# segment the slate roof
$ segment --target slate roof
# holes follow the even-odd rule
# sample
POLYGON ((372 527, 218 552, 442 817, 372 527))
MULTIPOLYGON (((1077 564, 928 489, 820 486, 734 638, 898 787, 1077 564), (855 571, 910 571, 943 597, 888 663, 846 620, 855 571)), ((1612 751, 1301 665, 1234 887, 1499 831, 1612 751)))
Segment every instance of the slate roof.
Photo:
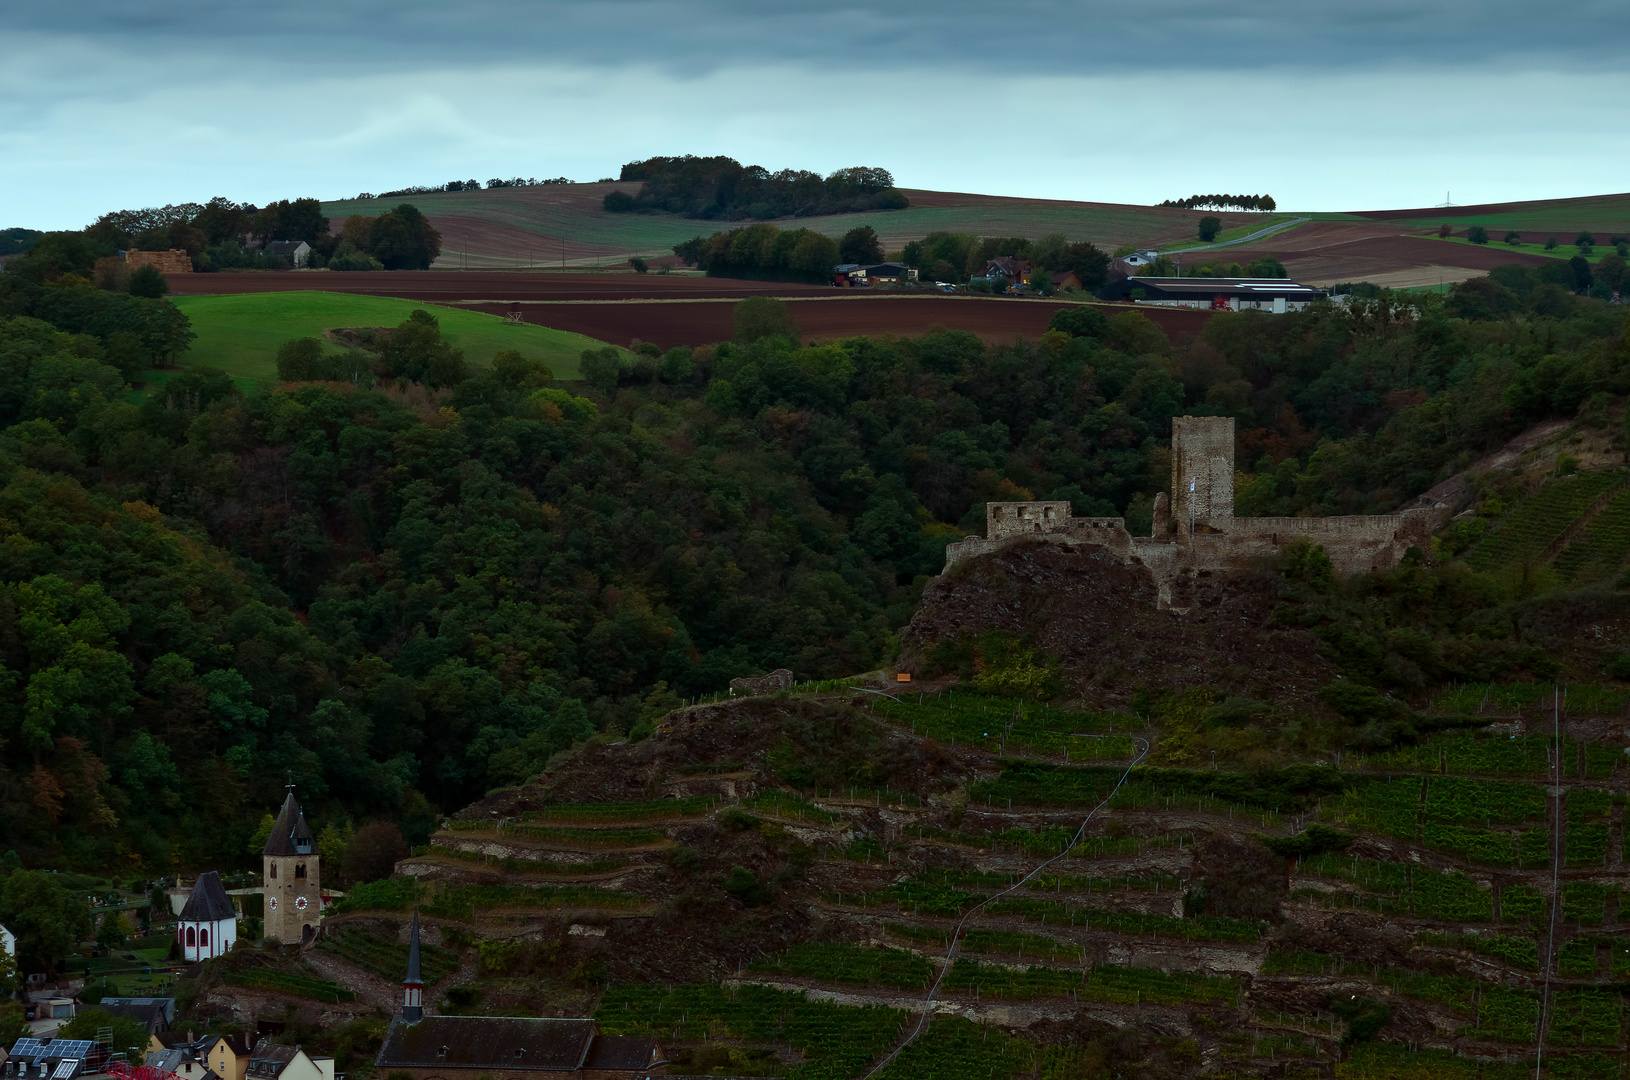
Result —
POLYGON ((313 838, 297 800, 291 790, 281 810, 262 852, 263 855, 280 856, 312 853, 314 849, 313 838))
POLYGON ((651 1067, 656 1057, 657 1045, 653 1039, 638 1037, 598 1035, 591 1043, 587 1057, 583 1065, 584 1069, 637 1071, 651 1067))
POLYGON ((265 247, 266 252, 277 254, 296 254, 301 247, 310 247, 303 241, 285 241, 269 241, 265 247))
POLYGON ((168 1025, 166 1011, 162 1005, 153 1003, 109 1003, 104 1001, 97 1007, 112 1016, 136 1021, 144 1026, 150 1035, 165 1030, 168 1025))
POLYGON ((580 1068, 598 1031, 593 1019, 519 1018, 434 1016, 409 1025, 396 1017, 388 1030, 375 1065, 379 1068, 427 1068, 523 1071, 570 1071, 580 1068))
POLYGON ((179 916, 180 921, 214 922, 236 919, 236 912, 216 871, 208 871, 200 874, 179 916))

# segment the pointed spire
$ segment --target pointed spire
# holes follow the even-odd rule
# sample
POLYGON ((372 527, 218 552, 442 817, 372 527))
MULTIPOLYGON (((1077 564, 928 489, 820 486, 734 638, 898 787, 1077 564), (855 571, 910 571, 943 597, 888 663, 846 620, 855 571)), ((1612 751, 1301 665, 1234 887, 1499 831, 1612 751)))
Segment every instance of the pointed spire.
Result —
POLYGON ((423 1019, 423 1010, 422 1006, 423 986, 420 965, 420 937, 418 911, 416 906, 411 925, 406 977, 404 981, 404 997, 403 1020, 408 1023, 415 1023, 423 1019))

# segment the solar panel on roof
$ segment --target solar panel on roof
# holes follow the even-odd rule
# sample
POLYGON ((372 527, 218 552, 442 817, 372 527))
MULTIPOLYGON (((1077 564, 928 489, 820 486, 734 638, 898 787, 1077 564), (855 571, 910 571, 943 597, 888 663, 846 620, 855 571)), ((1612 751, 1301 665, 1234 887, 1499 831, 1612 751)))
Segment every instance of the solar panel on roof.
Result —
POLYGON ((78 1059, 66 1059, 60 1063, 52 1076, 52 1080, 71 1080, 77 1071, 80 1063, 78 1059))

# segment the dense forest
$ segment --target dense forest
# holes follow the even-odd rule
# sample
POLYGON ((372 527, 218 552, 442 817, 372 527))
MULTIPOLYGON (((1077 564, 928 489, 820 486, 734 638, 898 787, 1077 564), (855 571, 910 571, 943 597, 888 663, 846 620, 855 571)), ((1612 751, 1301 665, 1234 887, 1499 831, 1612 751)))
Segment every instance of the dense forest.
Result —
MULTIPOLYGON (((801 347, 784 305, 758 298, 739 307, 737 339, 710 348, 588 356, 584 383, 563 385, 525 356, 450 357, 432 315, 416 316, 397 349, 337 381, 291 382, 248 396, 218 372, 138 370, 166 355, 117 323, 79 318, 133 300, 92 286, 93 247, 51 235, 0 274, 0 851, 16 848, 28 866, 235 867, 258 821, 293 778, 315 824, 389 817, 420 841, 439 813, 530 775, 559 750, 597 730, 635 733, 683 697, 720 689, 730 677, 786 666, 803 678, 859 672, 885 661, 947 542, 981 528, 986 500, 1046 497, 1148 528, 1153 495, 1166 485, 1173 414, 1231 414, 1239 419, 1242 513, 1385 512, 1540 418, 1584 410, 1603 418, 1630 386, 1626 311, 1517 274, 1461 287, 1447 301, 1386 297, 1284 316, 1218 315, 1197 339, 1174 343, 1143 315, 1070 308, 1040 340, 987 346, 966 332, 801 347)), ((145 304, 185 338, 185 320, 161 298, 145 304)))
POLYGON ((758 165, 744 166, 730 157, 655 157, 623 165, 619 180, 643 182, 637 195, 616 191, 604 196, 603 205, 608 212, 667 212, 702 219, 755 220, 906 208, 910 200, 895 187, 889 170, 865 166, 840 169, 825 177, 813 171, 786 169, 773 173, 758 165))

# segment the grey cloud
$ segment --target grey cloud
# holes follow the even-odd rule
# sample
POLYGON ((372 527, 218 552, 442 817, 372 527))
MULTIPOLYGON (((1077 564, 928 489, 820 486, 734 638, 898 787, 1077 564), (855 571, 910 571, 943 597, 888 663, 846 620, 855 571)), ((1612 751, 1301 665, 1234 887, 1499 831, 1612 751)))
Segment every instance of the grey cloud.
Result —
POLYGON ((341 64, 359 70, 391 69, 404 65, 537 62, 603 65, 651 64, 680 75, 755 64, 799 62, 887 78, 893 72, 911 80, 901 91, 974 92, 973 78, 1006 73, 1075 75, 1106 71, 1308 69, 1483 65, 1552 69, 1619 69, 1630 55, 1630 6, 1616 0, 1491 0, 1430 4, 1392 0, 1340 5, 1276 0, 1170 0, 1155 7, 1116 0, 946 0, 934 3, 765 3, 746 0, 382 0, 305 0, 255 5, 215 0, 132 3, 127 0, 89 0, 74 5, 9 5, 0 25, 141 49, 242 55, 302 69, 341 64))

